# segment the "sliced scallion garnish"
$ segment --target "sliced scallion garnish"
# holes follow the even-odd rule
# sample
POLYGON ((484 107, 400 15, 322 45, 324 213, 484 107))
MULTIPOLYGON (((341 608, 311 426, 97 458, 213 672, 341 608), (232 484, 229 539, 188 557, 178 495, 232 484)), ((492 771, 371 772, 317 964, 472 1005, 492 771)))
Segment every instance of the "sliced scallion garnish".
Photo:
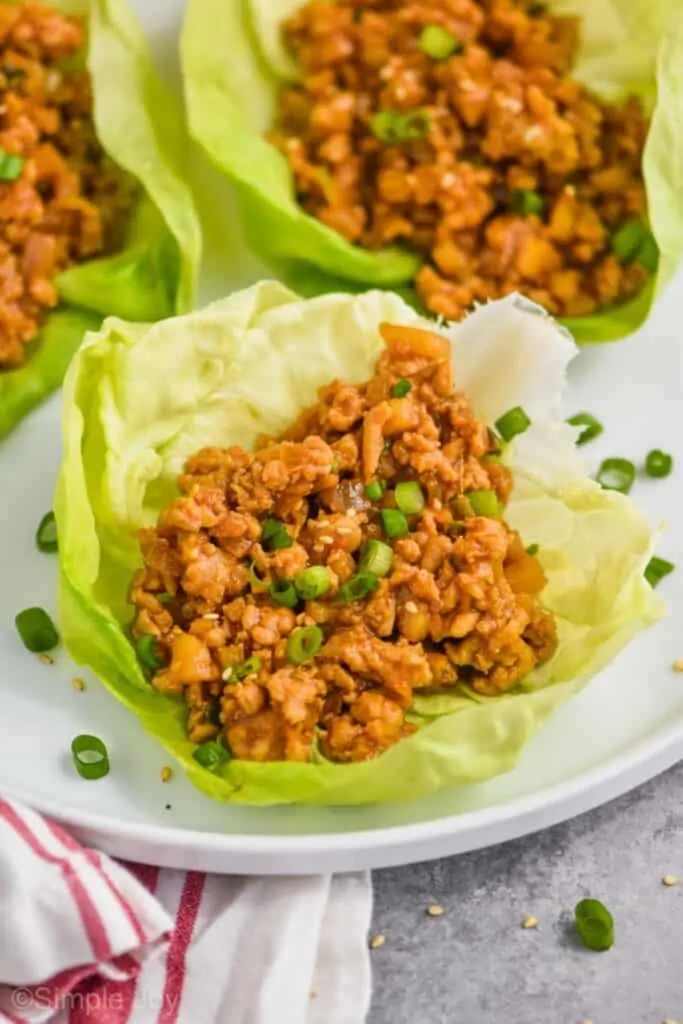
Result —
POLYGON ((407 519, 404 513, 398 509, 381 509, 380 516, 383 528, 388 537, 395 539, 405 536, 409 533, 409 527, 407 519))
POLYGON ((24 158, 20 155, 9 153, 0 146, 0 181, 9 182, 15 181, 21 174, 25 163, 24 158))
POLYGON ((670 474, 673 467, 673 457, 659 449, 655 449, 650 451, 647 455, 645 463, 645 468, 647 475, 656 478, 663 478, 670 474))
POLYGON ((365 599, 367 597, 379 587, 379 580, 372 572, 359 572, 343 583, 339 590, 339 599, 345 602, 353 602, 365 599))
POLYGON ((371 539, 365 545, 361 553, 359 564, 359 571, 362 573, 370 573, 377 577, 382 577, 387 575, 391 568, 393 560, 393 551, 391 547, 383 541, 371 539))
POLYGON ((257 674, 262 669, 262 660, 257 656, 251 656, 241 663, 233 667, 230 679, 236 681, 240 681, 251 675, 257 674))
POLYGON ((416 514, 420 513, 425 507, 425 497, 420 484, 416 481, 407 481, 397 484, 394 493, 395 500, 398 507, 401 511, 407 515, 416 514))
POLYGON ((23 610, 15 616, 15 624, 20 637, 26 648, 33 653, 45 653, 54 649, 59 644, 59 636, 52 620, 46 611, 38 606, 23 610))
POLYGON ((221 744, 215 741, 206 741, 197 747, 193 752, 192 756, 201 766, 211 771, 219 767, 229 759, 229 754, 225 747, 221 744))
POLYGON ((541 194, 534 190, 528 189, 514 189, 512 195, 513 208, 516 212, 523 215, 535 215, 542 218, 545 208, 545 201, 541 194))
POLYGON ((495 491, 489 490, 475 490, 466 493, 466 497, 475 515, 490 518, 499 518, 501 514, 501 505, 498 497, 495 491))
POLYGON ((268 592, 271 599, 274 603, 287 608, 294 608, 298 601, 298 596, 294 585, 291 580, 283 579, 276 579, 268 588, 268 592))
POLYGON ((596 477, 597 482, 605 489, 618 491, 624 494, 628 494, 635 480, 636 472, 634 463, 624 458, 616 457, 611 457, 602 462, 596 477))
POLYGON ((266 518, 261 525, 261 543, 267 550, 272 551, 290 547, 294 543, 292 538, 281 521, 275 518, 266 518))
POLYGON ((539 546, 536 542, 531 544, 526 547, 526 553, 531 556, 535 556, 539 550, 539 546))
POLYGON ((103 741, 98 737, 86 734, 82 734, 72 739, 71 748, 74 764, 79 775, 88 780, 100 779, 108 774, 110 769, 109 757, 107 748, 103 741))
POLYGON ((322 646, 324 638, 322 630, 317 626, 307 626, 295 630, 290 636, 287 643, 286 652, 287 659, 290 663, 298 665, 312 658, 322 646))
POLYGON ((135 644, 137 657, 140 663, 144 667, 153 671, 156 671, 163 667, 163 661, 158 652, 158 639, 155 635, 147 633, 142 635, 137 638, 135 644))
POLYGON ((295 578, 294 583, 297 593, 302 600, 315 600, 325 595, 331 586, 331 580, 329 572, 325 566, 312 566, 300 571, 295 578))
POLYGON ((430 58, 439 61, 444 60, 455 54, 463 51, 464 43, 445 27, 437 24, 425 25, 421 32, 418 45, 421 52, 430 58))
POLYGON ((602 434, 604 430, 603 426, 591 413, 585 412, 580 412, 568 418, 566 422, 570 425, 584 428, 578 436, 576 442, 577 446, 582 446, 602 434))
POLYGON ((578 934, 584 946, 594 951, 607 951, 614 943, 614 922, 611 914, 602 902, 595 899, 587 898, 580 901, 575 908, 575 923, 578 934))
POLYGON ((531 421, 524 410, 520 405, 509 410, 498 419, 495 423, 495 427, 499 435, 505 442, 509 442, 517 435, 525 432, 531 424, 531 421))
POLYGON ((420 140, 427 136, 430 125, 429 115, 424 111, 416 110, 405 113, 399 111, 383 110, 375 113, 370 120, 370 130, 377 140, 388 145, 420 140))
POLYGON ((653 589, 662 579, 673 572, 675 568, 674 564, 657 556, 653 556, 649 561, 644 571, 644 577, 653 589))
POLYGON ((409 380, 402 378, 390 388, 390 396, 396 398, 405 397, 411 390, 412 386, 409 380))
POLYGON ((365 486, 365 495, 368 500, 373 501, 378 501, 381 499, 384 492, 384 487, 382 481, 373 481, 365 486))
POLYGON ((58 551, 58 545, 57 530, 54 512, 50 511, 43 516, 36 531, 36 545, 41 552, 46 553, 52 553, 58 551))

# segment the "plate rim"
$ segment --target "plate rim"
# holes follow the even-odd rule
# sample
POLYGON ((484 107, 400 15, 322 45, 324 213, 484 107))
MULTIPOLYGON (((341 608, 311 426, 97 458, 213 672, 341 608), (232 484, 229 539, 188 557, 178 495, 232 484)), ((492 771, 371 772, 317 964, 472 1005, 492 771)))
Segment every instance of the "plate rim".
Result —
POLYGON ((127 821, 36 796, 18 786, 2 786, 3 797, 22 801, 42 813, 74 828, 115 837, 117 842, 162 844, 170 851, 239 856, 277 854, 282 857, 345 855, 401 849, 402 862, 409 862, 415 846, 439 846, 445 842, 467 837, 466 848, 470 850, 502 842, 561 822, 606 803, 648 781, 683 758, 683 719, 665 725, 654 735, 650 734, 623 754, 578 773, 570 778, 494 806, 414 823, 361 830, 333 831, 295 835, 280 832, 263 835, 241 832, 225 833, 127 821), (478 831, 481 835, 478 842, 471 842, 478 831), (530 828, 528 818, 539 819, 530 828), (496 830, 496 839, 488 835, 489 830, 496 830))

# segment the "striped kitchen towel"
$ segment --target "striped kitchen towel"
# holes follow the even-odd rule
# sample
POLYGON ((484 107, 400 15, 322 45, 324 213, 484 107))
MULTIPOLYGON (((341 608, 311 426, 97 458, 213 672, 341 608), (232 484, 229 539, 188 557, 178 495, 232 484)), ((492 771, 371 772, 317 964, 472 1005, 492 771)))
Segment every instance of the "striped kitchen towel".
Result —
POLYGON ((292 878, 207 875, 121 863, 83 846, 57 825, 15 801, 0 799, 0 1022, 11 1024, 87 1024, 362 1024, 368 1014, 370 975, 367 939, 371 907, 371 886, 367 874, 292 878))

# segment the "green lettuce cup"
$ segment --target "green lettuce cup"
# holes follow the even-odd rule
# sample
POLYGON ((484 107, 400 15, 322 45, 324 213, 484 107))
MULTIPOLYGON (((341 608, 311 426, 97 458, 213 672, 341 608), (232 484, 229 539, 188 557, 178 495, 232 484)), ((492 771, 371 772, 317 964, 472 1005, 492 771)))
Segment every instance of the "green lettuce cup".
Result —
MULTIPOLYGON (((307 296, 338 290, 358 291, 373 287, 407 290, 422 260, 403 249, 369 251, 353 244, 303 210, 297 201, 292 173, 284 156, 263 135, 271 127, 279 88, 296 78, 296 70, 280 39, 280 22, 302 5, 302 0, 189 0, 180 44, 190 131, 216 166, 228 177, 236 192, 248 245, 290 287, 307 296)), ((683 23, 675 0, 612 0, 593 4, 585 0, 552 0, 546 5, 557 14, 578 16, 582 22, 580 56, 571 74, 605 99, 618 100, 635 93, 652 119, 643 162, 651 228, 660 251, 659 272, 633 300, 597 313, 564 321, 578 343, 612 341, 630 334, 646 319, 656 295, 671 278, 683 255, 683 206, 679 184, 679 150, 683 143, 683 85, 678 67, 683 59, 683 23)))
POLYGON ((451 339, 457 385, 470 395, 476 414, 490 424, 512 407, 523 405, 533 425, 507 447, 505 457, 516 485, 505 517, 527 544, 535 543, 548 581, 540 600, 557 618, 559 642, 556 654, 512 693, 485 699, 464 688, 416 699, 411 715, 419 730, 373 760, 354 764, 333 764, 318 754, 312 763, 229 761, 212 772, 198 765, 186 734, 184 701, 155 691, 141 670, 128 631, 134 613, 126 598, 133 573, 141 564, 137 529, 155 524, 159 513, 177 493, 177 478, 187 458, 203 446, 253 446, 259 435, 278 435, 317 397, 317 389, 336 378, 359 382, 369 379, 382 346, 377 326, 383 321, 421 326, 426 323, 395 294, 377 291, 355 296, 336 294, 303 301, 278 283, 264 282, 188 315, 153 325, 128 324, 112 317, 87 337, 66 375, 63 412, 63 460, 55 504, 59 538, 60 627, 65 644, 76 661, 89 667, 181 764, 197 787, 217 800, 263 805, 277 803, 352 804, 407 800, 446 787, 483 780, 512 768, 528 740, 559 705, 576 693, 640 631, 659 617, 663 607, 642 575, 653 546, 645 516, 621 493, 604 490, 587 476, 574 444, 577 431, 562 420, 561 399, 566 367, 577 351, 569 336, 536 307, 516 296, 484 306, 462 323, 443 331, 451 339), (158 365, 174 367, 160 375, 158 365))
POLYGON ((29 344, 23 364, 19 368, 0 372, 0 438, 6 435, 35 407, 60 385, 70 360, 87 331, 97 329, 105 316, 112 315, 139 321, 154 321, 193 308, 201 246, 200 231, 191 193, 184 179, 184 150, 187 145, 180 106, 163 85, 153 67, 143 33, 125 0, 50 0, 51 8, 85 18, 88 36, 86 60, 92 83, 95 129, 101 145, 118 166, 135 178, 139 186, 135 204, 129 217, 122 249, 114 254, 75 265, 55 278, 60 305, 47 315, 35 340, 29 344))

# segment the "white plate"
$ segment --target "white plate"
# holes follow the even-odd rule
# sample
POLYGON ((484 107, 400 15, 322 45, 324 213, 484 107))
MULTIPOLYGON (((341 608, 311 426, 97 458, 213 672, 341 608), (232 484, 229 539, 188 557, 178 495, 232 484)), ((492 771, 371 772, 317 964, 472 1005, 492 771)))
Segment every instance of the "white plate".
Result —
MULTIPOLYGON (((12 620, 18 610, 37 603, 55 612, 55 560, 36 551, 33 537, 39 519, 50 506, 59 460, 59 407, 57 397, 37 412, 0 449, 0 702, 0 791, 28 802, 74 828, 82 838, 118 856, 170 866, 225 872, 303 873, 387 866, 470 850, 534 831, 589 809, 645 781, 683 756, 683 676, 672 672, 671 662, 683 655, 683 643, 676 613, 641 637, 579 697, 561 709, 527 749, 516 771, 489 783, 463 788, 410 804, 367 808, 242 808, 212 803, 179 775, 166 785, 159 780, 166 757, 132 716, 89 677, 86 692, 76 692, 70 679, 82 675, 61 652, 51 667, 28 655, 15 634, 12 620), (107 740, 113 769, 107 778, 92 784, 79 779, 71 766, 69 748, 73 735, 91 731, 107 740)), ((683 274, 664 298, 646 330, 629 342, 584 350, 573 369, 567 412, 589 409, 605 423, 606 433, 588 451, 595 462, 609 454, 640 460, 650 448, 661 447, 675 455, 678 471, 664 481, 639 481, 632 493, 656 522, 670 514, 671 523, 661 553, 682 566, 661 588, 674 611, 683 609, 683 458, 680 294, 683 274)), ((179 0, 137 0, 158 49, 169 53, 181 4, 179 0)))

